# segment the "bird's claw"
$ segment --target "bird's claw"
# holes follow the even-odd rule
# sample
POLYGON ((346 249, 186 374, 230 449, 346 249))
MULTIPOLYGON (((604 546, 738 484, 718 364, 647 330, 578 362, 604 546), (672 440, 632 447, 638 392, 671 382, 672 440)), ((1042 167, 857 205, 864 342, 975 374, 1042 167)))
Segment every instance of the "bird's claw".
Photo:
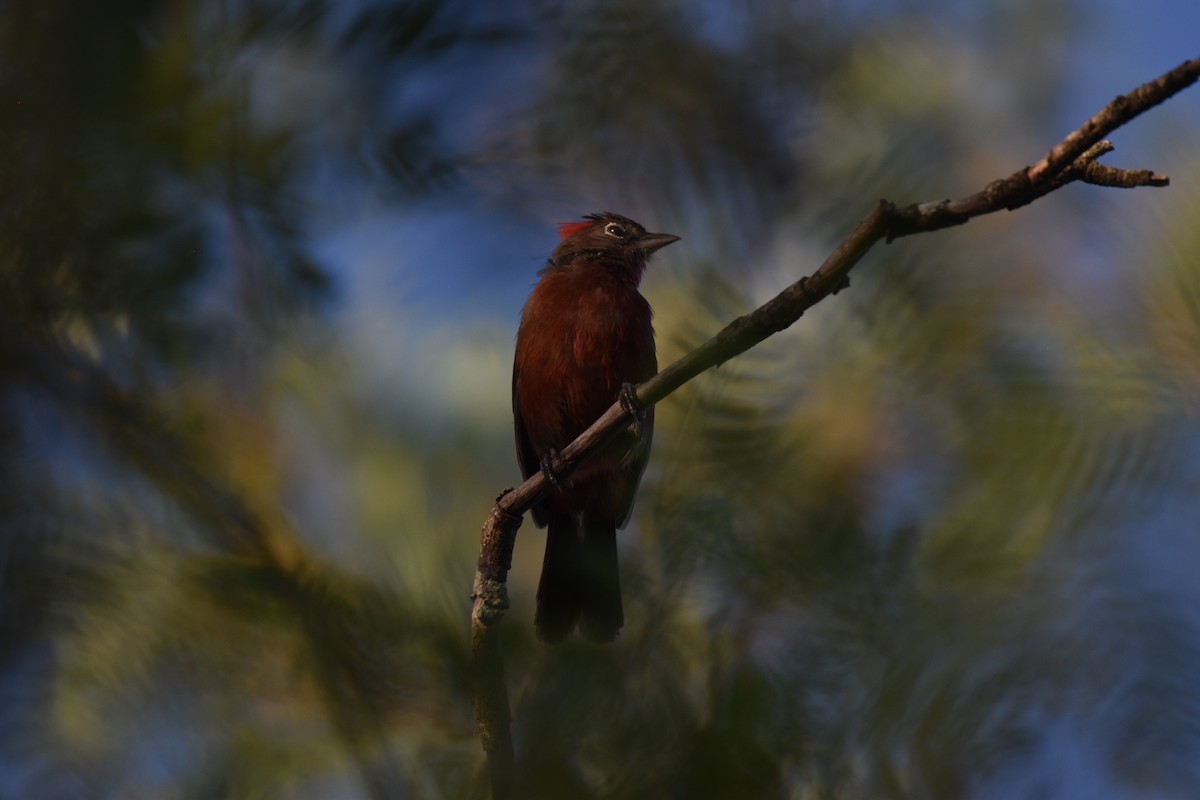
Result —
POLYGON ((569 479, 560 479, 553 469, 552 464, 559 454, 557 450, 551 449, 541 458, 539 463, 541 472, 552 486, 557 490, 561 492, 565 487, 569 488, 573 485, 569 479))
POLYGON ((618 397, 618 401, 623 410, 630 415, 632 419, 629 427, 635 437, 640 439, 643 433, 643 424, 645 413, 641 409, 638 402, 634 386, 627 382, 622 384, 618 397))

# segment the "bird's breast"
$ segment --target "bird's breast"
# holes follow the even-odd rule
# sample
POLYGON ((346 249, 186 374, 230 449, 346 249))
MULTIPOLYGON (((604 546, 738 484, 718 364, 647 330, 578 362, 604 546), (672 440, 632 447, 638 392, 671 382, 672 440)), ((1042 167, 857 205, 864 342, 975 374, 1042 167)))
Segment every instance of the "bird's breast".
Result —
POLYGON ((517 348, 521 402, 544 407, 547 413, 562 419, 563 427, 577 433, 602 413, 616 398, 616 393, 624 382, 640 383, 655 373, 655 351, 650 306, 638 292, 615 281, 579 281, 563 275, 547 275, 534 291, 523 313, 517 348))

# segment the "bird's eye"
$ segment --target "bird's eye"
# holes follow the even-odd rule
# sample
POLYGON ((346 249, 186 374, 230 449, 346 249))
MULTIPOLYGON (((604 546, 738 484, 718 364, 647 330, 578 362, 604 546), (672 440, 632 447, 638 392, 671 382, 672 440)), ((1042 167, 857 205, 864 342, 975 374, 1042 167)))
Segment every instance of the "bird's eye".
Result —
POLYGON ((605 234, 615 238, 621 239, 625 237, 626 233, 625 229, 619 224, 609 222, 604 229, 605 234))

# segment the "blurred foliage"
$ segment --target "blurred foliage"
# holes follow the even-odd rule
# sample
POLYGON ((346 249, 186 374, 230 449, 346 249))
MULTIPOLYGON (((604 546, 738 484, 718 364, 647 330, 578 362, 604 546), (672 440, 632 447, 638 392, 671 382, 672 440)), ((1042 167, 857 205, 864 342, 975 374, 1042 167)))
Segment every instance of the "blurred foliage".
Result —
MULTIPOLYGON (((968 192, 1034 158, 1060 135, 1050 120, 1068 84, 1061 49, 1075 34, 1076 3, 987 2, 957 14, 925 0, 895 4, 546 2, 124 1, 100 5, 12 0, 0 17, 0 535, 0 797, 486 797, 486 772, 470 708, 467 626, 478 531, 497 491, 516 480, 506 385, 516 310, 484 295, 492 275, 524 288, 538 261, 498 264, 486 232, 537 222, 529 253, 548 251, 556 216, 612 208, 686 237, 646 275, 664 365, 814 266, 878 196, 906 202, 968 192), (430 219, 463 219, 478 262, 463 271, 427 233, 430 219), (420 272, 452 286, 457 298, 424 297, 403 283, 420 272), (386 245, 350 237, 365 217, 401 232, 386 245)), ((1194 584, 1200 330, 1200 163, 1183 129, 1163 132, 1151 166, 1173 176, 1170 191, 1125 193, 1073 186, 1019 212, 879 248, 855 273, 853 286, 759 348, 696 380, 661 405, 652 462, 621 555, 628 628, 613 647, 539 645, 529 624, 542 538, 528 525, 518 541, 504 638, 524 796, 554 798, 1193 796, 1200 785, 1200 628, 1194 584)))

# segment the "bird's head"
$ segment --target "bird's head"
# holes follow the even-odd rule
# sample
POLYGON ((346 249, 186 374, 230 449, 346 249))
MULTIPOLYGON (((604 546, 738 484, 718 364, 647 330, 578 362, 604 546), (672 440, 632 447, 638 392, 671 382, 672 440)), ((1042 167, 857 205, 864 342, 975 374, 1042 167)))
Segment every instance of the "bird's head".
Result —
POLYGON ((563 268, 578 263, 594 263, 607 267, 633 279, 635 285, 640 279, 647 257, 659 249, 679 240, 677 235, 647 232, 642 225, 628 218, 607 212, 588 215, 583 220, 559 225, 560 242, 550 260, 550 268, 563 268))

